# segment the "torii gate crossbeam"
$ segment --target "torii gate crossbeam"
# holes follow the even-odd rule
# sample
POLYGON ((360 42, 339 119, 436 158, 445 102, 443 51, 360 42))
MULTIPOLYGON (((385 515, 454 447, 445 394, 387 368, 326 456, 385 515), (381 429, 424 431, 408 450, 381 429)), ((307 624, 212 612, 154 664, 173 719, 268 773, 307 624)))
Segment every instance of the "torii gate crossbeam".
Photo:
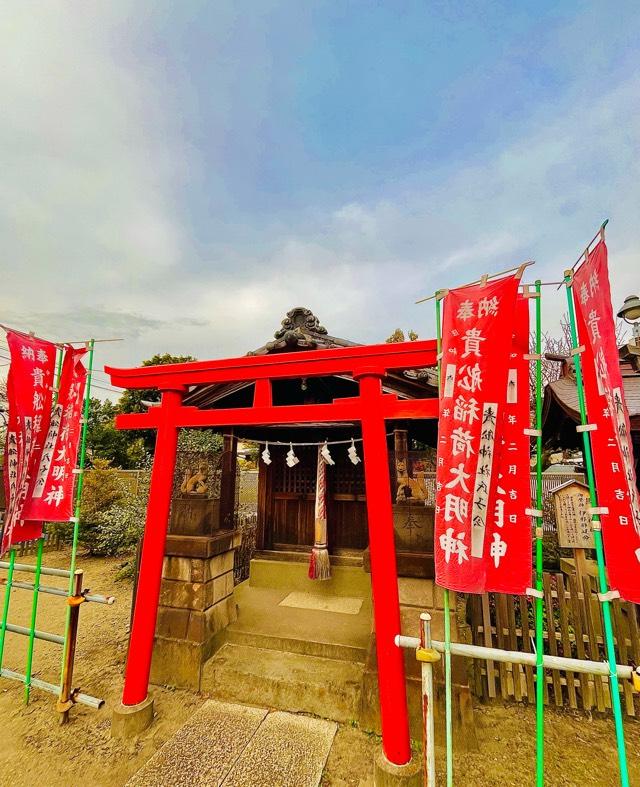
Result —
POLYGON ((161 403, 142 414, 118 415, 115 425, 122 429, 156 429, 157 437, 150 487, 136 600, 128 653, 122 702, 126 707, 144 703, 147 697, 179 429, 186 427, 212 427, 321 422, 360 422, 362 431, 380 703, 383 749, 388 761, 401 766, 411 759, 405 679, 402 652, 395 644, 395 636, 401 633, 391 494, 387 454, 385 419, 438 418, 437 398, 405 400, 382 392, 381 380, 389 371, 429 367, 436 364, 436 341, 430 340, 226 359, 124 369, 105 367, 113 385, 130 389, 157 388, 161 393, 161 403), (333 375, 349 374, 359 382, 359 395, 325 404, 272 405, 271 380, 333 375), (182 398, 192 385, 255 381, 254 406, 204 410, 183 406, 182 398))

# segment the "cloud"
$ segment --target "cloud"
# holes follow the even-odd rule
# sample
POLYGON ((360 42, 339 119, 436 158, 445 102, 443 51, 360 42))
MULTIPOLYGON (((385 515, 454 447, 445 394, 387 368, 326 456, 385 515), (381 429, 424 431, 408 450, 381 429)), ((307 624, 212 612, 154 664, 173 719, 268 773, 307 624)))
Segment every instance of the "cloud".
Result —
MULTIPOLYGON (((492 69, 473 79, 465 91, 458 77, 453 110, 447 101, 429 107, 443 136, 462 115, 471 88, 488 103, 466 118, 467 138, 441 162, 417 158, 411 173, 380 180, 374 191, 345 194, 337 181, 333 193, 293 208, 253 211, 235 205, 223 178, 237 178, 248 191, 252 183, 241 163, 225 164, 225 117, 230 112, 246 147, 247 169, 257 168, 266 155, 260 130, 280 108, 270 104, 269 81, 281 79, 277 58, 244 105, 229 78, 221 87, 218 60, 202 64, 203 78, 216 109, 209 128, 198 127, 197 94, 181 97, 161 58, 172 50, 141 46, 137 37, 154 23, 151 10, 132 1, 84 5, 41 2, 36 15, 28 3, 6 2, 0 12, 0 44, 3 54, 0 85, 5 111, 0 124, 0 218, 3 282, 1 320, 50 335, 55 339, 122 336, 126 342, 100 346, 96 362, 132 365, 160 350, 213 358, 242 353, 268 341, 289 308, 308 305, 332 334, 359 341, 380 341, 398 326, 433 336, 433 308, 413 302, 441 287, 451 287, 532 258, 541 279, 558 279, 605 216, 612 218, 609 230, 614 306, 637 288, 640 176, 637 143, 640 131, 638 57, 632 50, 616 63, 617 39, 598 40, 593 59, 576 57, 593 29, 579 20, 555 25, 534 43, 546 75, 561 61, 565 82, 549 93, 539 90, 517 117, 493 124, 491 144, 481 143, 483 119, 495 121, 495 107, 490 107, 492 69), (201 138, 215 141, 204 157, 201 138)), ((239 64, 235 80, 242 83, 253 49, 235 52, 229 36, 219 57, 239 64)), ((551 329, 564 309, 564 293, 546 288, 544 317, 551 329)), ((227 35, 210 20, 213 49, 227 35)), ((496 60, 503 85, 510 71, 496 60)))
POLYGON ((156 86, 147 79, 143 68, 128 70, 122 48, 126 48, 128 15, 137 4, 120 2, 80 6, 54 2, 39 2, 36 14, 30 3, 11 2, 3 4, 0 44, 3 54, 0 84, 5 109, 0 127, 0 224, 3 236, 3 268, 13 282, 7 298, 12 307, 32 311, 55 304, 57 310, 73 312, 78 304, 99 309, 106 300, 126 307, 135 292, 154 292, 154 279, 176 271, 186 245, 170 185, 179 175, 182 162, 179 144, 165 145, 173 133, 156 86))

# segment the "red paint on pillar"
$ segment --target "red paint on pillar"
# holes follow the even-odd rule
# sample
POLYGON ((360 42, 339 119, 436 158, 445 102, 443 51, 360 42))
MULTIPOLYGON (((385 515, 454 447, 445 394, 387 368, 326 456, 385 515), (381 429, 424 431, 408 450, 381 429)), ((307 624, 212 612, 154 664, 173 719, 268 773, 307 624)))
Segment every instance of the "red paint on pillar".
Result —
POLYGON ((383 751, 387 759, 393 764, 402 765, 410 761, 411 753, 404 665, 401 649, 395 645, 395 636, 401 633, 397 572, 385 421, 383 417, 381 383, 380 376, 371 374, 360 378, 360 390, 362 405, 362 427, 372 589, 374 612, 383 751))
POLYGON ((135 605, 126 667, 122 703, 128 706, 136 705, 144 701, 147 696, 158 608, 167 530, 170 509, 177 448, 178 430, 175 425, 175 415, 181 404, 182 391, 170 390, 163 392, 161 405, 158 409, 159 420, 151 478, 135 605))

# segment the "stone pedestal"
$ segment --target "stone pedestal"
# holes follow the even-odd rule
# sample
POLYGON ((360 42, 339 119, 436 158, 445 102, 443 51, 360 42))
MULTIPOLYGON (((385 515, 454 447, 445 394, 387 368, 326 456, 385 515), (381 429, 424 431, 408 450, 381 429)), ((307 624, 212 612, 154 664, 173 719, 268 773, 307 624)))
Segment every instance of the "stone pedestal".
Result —
POLYGON ((212 536, 219 530, 220 522, 220 501, 203 495, 192 495, 175 498, 172 502, 168 533, 172 535, 207 536, 212 536))
POLYGON ((240 545, 241 534, 234 531, 219 531, 213 536, 168 535, 166 547, 150 682, 200 690, 202 666, 223 642, 225 627, 238 618, 234 592, 233 570, 235 549, 240 545))
POLYGON ((129 739, 135 737, 140 734, 150 726, 153 720, 154 712, 154 701, 149 695, 143 702, 133 706, 125 706, 120 702, 114 707, 112 717, 111 736, 115 738, 129 739))
POLYGON ((374 787, 421 787, 422 783, 422 769, 420 760, 416 757, 406 764, 399 766, 389 762, 381 748, 377 752, 374 759, 374 787))
MULTIPOLYGON (((393 522, 395 538, 397 569, 398 577, 412 577, 430 579, 434 578, 434 560, 433 556, 434 522, 435 511, 433 507, 424 505, 423 501, 408 501, 393 504, 393 522)), ((370 557, 368 547, 363 553, 363 562, 365 570, 370 573, 370 557)))

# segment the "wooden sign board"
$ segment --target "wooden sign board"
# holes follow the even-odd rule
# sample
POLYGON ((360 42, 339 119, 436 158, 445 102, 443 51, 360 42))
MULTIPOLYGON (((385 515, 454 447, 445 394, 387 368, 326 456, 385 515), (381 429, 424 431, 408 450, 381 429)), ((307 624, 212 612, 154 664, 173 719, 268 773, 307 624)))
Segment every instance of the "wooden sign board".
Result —
POLYGON ((589 489, 585 484, 574 480, 561 485, 552 491, 556 518, 558 541, 560 547, 576 549, 591 549, 595 548, 591 519, 588 509, 590 505, 589 489))

